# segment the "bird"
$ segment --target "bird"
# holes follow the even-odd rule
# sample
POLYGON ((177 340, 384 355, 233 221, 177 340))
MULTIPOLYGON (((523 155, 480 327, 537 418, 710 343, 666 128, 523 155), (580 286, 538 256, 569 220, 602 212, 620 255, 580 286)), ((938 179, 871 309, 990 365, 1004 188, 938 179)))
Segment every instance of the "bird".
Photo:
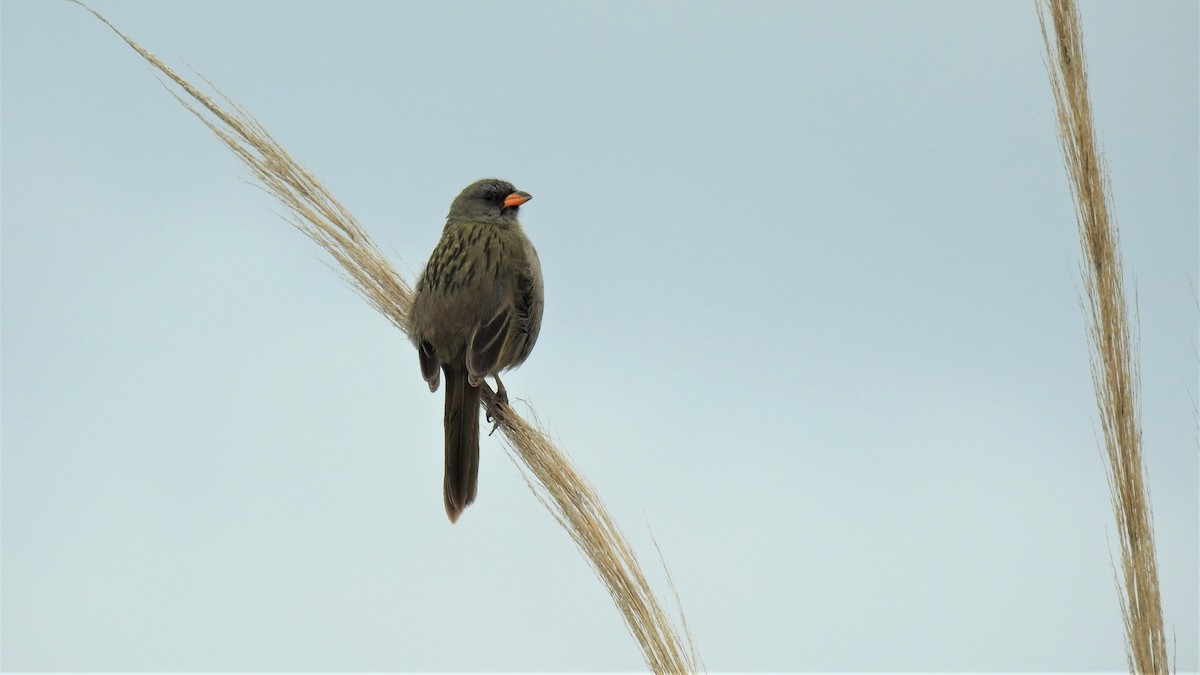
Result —
POLYGON ((530 355, 540 331, 544 305, 544 291, 539 256, 518 221, 518 210, 533 197, 504 180, 492 178, 477 181, 463 189, 451 204, 441 237, 418 278, 411 314, 410 336, 418 352, 420 371, 431 392, 436 392, 443 376, 446 381, 444 423, 445 445, 444 502, 447 515, 453 524, 476 497, 479 466, 479 388, 487 375, 496 379, 498 400, 507 403, 507 393, 498 375, 523 363, 530 355))

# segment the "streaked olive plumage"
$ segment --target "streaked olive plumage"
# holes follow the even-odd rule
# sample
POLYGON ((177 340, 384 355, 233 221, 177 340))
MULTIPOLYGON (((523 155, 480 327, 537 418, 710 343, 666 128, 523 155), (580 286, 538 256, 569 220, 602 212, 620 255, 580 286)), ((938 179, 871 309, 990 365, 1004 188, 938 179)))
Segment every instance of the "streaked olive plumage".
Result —
POLYGON ((485 179, 466 187, 452 203, 441 238, 418 281, 412 313, 412 339, 417 346, 422 374, 433 392, 438 388, 443 372, 446 378, 444 499, 447 513, 452 523, 475 498, 479 463, 479 385, 485 376, 498 377, 500 372, 520 365, 528 357, 538 337, 543 309, 543 292, 540 265, 536 252, 517 220, 518 208, 531 197, 503 180, 485 179))

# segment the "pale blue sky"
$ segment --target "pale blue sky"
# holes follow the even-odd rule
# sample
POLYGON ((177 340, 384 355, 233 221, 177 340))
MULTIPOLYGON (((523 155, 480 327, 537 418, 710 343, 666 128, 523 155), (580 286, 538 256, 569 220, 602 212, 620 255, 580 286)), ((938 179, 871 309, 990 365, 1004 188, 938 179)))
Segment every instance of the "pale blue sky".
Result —
MULTIPOLYGON (((604 497, 664 595, 649 528, 666 556, 709 670, 1122 670, 1125 664, 1113 573, 1113 532, 1079 304, 1078 246, 1032 2, 684 3, 96 2, 96 8, 172 65, 196 68, 249 110, 338 196, 409 275, 425 261, 456 192, 478 177, 502 176, 535 196, 521 216, 542 257, 548 301, 542 335, 529 363, 505 379, 513 398, 527 401, 604 497)), ((441 396, 428 394, 409 343, 340 281, 227 151, 159 85, 145 63, 88 13, 68 2, 2 2, 3 242, 2 666, 6 669, 635 670, 643 663, 605 591, 567 538, 529 492, 495 438, 484 439, 479 500, 454 527, 441 506, 441 396)), ((1197 8, 1193 1, 1083 5, 1097 124, 1111 165, 1115 206, 1140 315, 1144 432, 1170 641, 1182 672, 1198 666, 1197 255, 1197 8)))

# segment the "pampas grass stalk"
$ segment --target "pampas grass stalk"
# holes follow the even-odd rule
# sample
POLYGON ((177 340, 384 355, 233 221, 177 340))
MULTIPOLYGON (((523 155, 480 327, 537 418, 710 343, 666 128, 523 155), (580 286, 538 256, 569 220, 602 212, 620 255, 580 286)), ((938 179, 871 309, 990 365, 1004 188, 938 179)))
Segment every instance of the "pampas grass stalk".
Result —
MULTIPOLYGON (((388 261, 361 226, 309 171, 298 164, 252 116, 207 80, 220 99, 220 103, 189 82, 91 8, 75 0, 113 30, 142 57, 182 90, 182 94, 168 87, 172 94, 244 162, 265 190, 287 206, 288 220, 333 257, 348 283, 395 326, 407 334, 413 290, 388 261)), ((603 582, 642 651, 646 665, 656 673, 694 672, 702 665, 684 620, 685 644, 655 597, 629 544, 608 513, 600 497, 540 427, 521 418, 510 406, 500 408, 500 425, 510 453, 532 491, 568 533, 603 582)), ((483 384, 483 405, 498 404, 493 391, 483 384)))
POLYGON ((1090 361, 1103 434, 1111 498, 1121 551, 1121 574, 1118 581, 1125 630, 1128 666, 1132 673, 1169 673, 1156 560, 1151 510, 1145 482, 1138 396, 1139 380, 1136 337, 1132 332, 1124 287, 1118 228, 1110 215, 1110 185, 1106 163, 1097 146, 1091 110, 1080 17, 1074 0, 1038 0, 1037 10, 1046 54, 1047 67, 1057 110, 1059 137, 1074 200, 1083 254, 1082 271, 1091 348, 1090 361))

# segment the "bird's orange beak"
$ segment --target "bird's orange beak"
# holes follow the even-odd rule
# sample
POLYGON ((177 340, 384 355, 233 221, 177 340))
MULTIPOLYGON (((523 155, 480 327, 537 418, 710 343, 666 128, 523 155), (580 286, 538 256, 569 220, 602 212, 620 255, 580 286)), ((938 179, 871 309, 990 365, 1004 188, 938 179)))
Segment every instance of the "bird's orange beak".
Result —
POLYGON ((506 208, 518 206, 532 199, 532 195, 521 191, 517 191, 507 196, 504 200, 503 204, 506 208))

